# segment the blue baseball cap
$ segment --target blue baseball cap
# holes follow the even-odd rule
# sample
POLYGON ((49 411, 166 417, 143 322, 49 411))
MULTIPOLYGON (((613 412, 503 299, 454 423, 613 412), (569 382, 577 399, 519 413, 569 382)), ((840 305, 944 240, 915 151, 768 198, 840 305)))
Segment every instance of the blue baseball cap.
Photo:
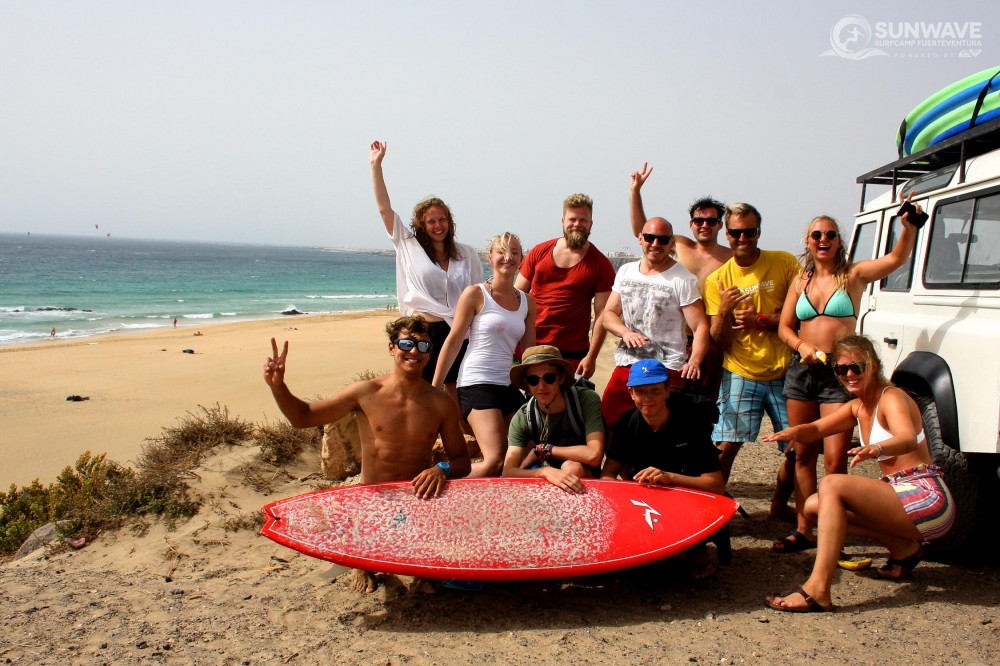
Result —
POLYGON ((667 382, 669 379, 668 369, 659 360, 653 359, 643 359, 632 365, 629 374, 627 386, 632 387, 667 382))

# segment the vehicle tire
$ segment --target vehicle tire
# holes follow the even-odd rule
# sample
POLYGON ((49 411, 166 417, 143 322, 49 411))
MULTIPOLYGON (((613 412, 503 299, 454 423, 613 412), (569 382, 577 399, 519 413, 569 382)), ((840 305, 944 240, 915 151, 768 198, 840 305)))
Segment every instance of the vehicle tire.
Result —
POLYGON ((932 398, 924 396, 916 396, 916 401, 921 413, 926 440, 933 462, 941 468, 944 480, 950 491, 955 504, 955 523, 949 532, 943 537, 932 542, 929 549, 934 556, 946 556, 959 554, 975 528, 979 491, 979 477, 970 466, 964 454, 945 443, 942 437, 936 405, 932 398))

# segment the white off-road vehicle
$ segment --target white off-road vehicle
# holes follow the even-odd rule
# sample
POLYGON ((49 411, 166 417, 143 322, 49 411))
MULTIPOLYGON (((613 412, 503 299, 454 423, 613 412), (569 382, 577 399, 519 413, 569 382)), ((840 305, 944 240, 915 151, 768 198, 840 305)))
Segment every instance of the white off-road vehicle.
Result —
POLYGON ((857 214, 850 247, 851 261, 880 256, 890 251, 901 234, 902 223, 896 215, 901 197, 913 192, 913 201, 922 205, 931 218, 918 233, 912 259, 892 275, 867 287, 859 307, 858 330, 876 342, 887 374, 895 384, 912 392, 921 409, 931 454, 943 470, 959 511, 954 529, 938 546, 945 551, 961 547, 974 529, 995 530, 995 512, 1000 506, 1000 321, 1000 120, 995 120, 858 177, 862 186, 861 211, 857 214), (866 203, 866 196, 873 185, 888 186, 889 190, 866 203))

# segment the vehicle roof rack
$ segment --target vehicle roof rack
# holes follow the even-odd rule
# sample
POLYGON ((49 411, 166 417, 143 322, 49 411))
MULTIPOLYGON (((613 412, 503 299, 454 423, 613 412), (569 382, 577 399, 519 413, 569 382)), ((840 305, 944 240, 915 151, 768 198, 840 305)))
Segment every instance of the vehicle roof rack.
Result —
POLYGON ((904 157, 858 177, 856 182, 862 185, 860 210, 864 211, 867 185, 886 185, 892 187, 892 199, 896 199, 897 188, 900 182, 935 171, 944 167, 959 164, 959 184, 965 181, 965 168, 967 160, 1000 148, 1000 117, 968 130, 917 153, 904 157))

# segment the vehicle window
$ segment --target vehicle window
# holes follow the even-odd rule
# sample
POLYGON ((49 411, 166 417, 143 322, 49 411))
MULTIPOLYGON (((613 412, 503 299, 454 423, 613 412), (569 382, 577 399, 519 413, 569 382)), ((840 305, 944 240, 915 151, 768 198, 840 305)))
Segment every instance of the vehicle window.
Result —
MULTIPOLYGON (((915 257, 912 252, 906 263, 881 281, 881 289, 887 291, 906 291, 910 288, 915 257)), ((898 216, 893 216, 890 221, 888 237, 885 250, 886 255, 894 248, 903 230, 902 218, 898 216)))
POLYGON ((980 198, 977 202, 972 228, 967 239, 968 259, 963 276, 962 283, 972 285, 1000 285, 1000 194, 980 198))
POLYGON ((854 239, 850 250, 849 263, 874 258, 874 251, 877 227, 876 220, 860 222, 856 225, 854 232, 854 239))
POLYGON ((933 172, 925 174, 911 179, 906 183, 902 189, 902 198, 905 198, 911 191, 915 197, 927 192, 945 187, 950 183, 959 165, 957 163, 933 172))
POLYGON ((966 242, 971 225, 975 199, 968 199, 937 207, 932 222, 930 238, 924 275, 924 284, 930 286, 937 285, 960 284, 965 260, 966 242))

